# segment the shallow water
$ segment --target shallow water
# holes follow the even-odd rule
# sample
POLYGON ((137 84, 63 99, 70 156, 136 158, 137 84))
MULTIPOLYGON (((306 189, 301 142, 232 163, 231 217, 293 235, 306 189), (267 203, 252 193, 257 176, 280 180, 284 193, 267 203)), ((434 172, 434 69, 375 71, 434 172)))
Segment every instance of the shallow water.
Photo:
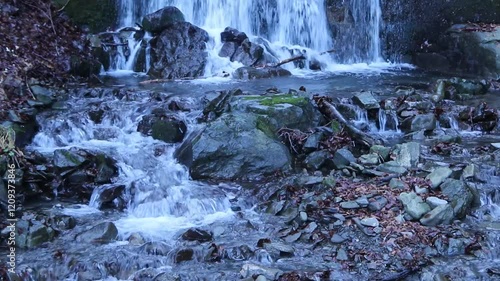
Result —
MULTIPOLYGON (((110 95, 94 98, 84 97, 76 93, 68 98, 69 110, 64 112, 45 112, 40 115, 41 131, 36 137, 30 149, 49 155, 56 149, 75 147, 104 152, 118 161, 120 174, 115 183, 125 184, 129 189, 133 184, 135 192, 131 195, 125 212, 97 210, 94 201, 87 205, 76 205, 70 202, 61 202, 66 207, 61 210, 37 206, 37 212, 47 208, 52 212, 59 212, 77 217, 77 227, 44 247, 20 253, 19 263, 21 268, 44 264, 53 264, 47 269, 58 279, 63 275, 74 281, 75 263, 99 273, 103 279, 112 275, 101 268, 113 261, 121 267, 120 279, 126 279, 139 268, 154 267, 185 276, 187 280, 235 280, 241 267, 246 247, 254 248, 260 238, 276 239, 284 219, 258 213, 254 211, 256 200, 246 189, 237 184, 200 182, 191 180, 186 168, 176 162, 173 156, 174 147, 141 135, 136 131, 137 125, 143 115, 148 114, 158 104, 150 98, 151 93, 165 93, 166 99, 177 96, 193 99, 205 92, 238 88, 251 93, 263 93, 267 88, 276 87, 284 92, 304 86, 309 93, 339 97, 348 97, 358 90, 371 90, 380 94, 381 98, 391 96, 395 86, 411 86, 424 89, 436 77, 416 70, 405 69, 380 72, 342 73, 245 81, 217 78, 143 85, 138 84, 148 78, 141 76, 108 76, 102 77, 108 88, 137 89, 145 92, 135 92, 123 99, 110 95), (171 256, 154 256, 142 253, 139 246, 131 245, 127 240, 132 233, 140 233, 146 241, 165 242, 169 249, 177 249, 187 246, 177 238, 185 229, 196 227, 221 228, 223 232, 217 239, 217 243, 230 250, 234 257, 230 261, 218 264, 196 262, 202 259, 207 249, 197 249, 195 261, 175 265, 171 256), (73 240, 75 234, 101 221, 113 221, 119 230, 119 242, 107 245, 99 245, 92 249, 73 240), (85 113, 96 105, 105 105, 112 109, 106 112, 102 124, 94 124, 85 113), (57 249, 64 251, 68 260, 53 261, 52 256, 57 249), (159 157, 153 152, 161 146, 166 152, 159 157), (231 211, 234 206, 242 208, 241 212, 231 211), (225 279, 214 277, 222 272, 225 279), (192 272, 193 267, 200 268, 196 273, 192 272)), ((336 269, 331 280, 353 280, 352 276, 341 270, 339 264, 326 262, 322 259, 325 249, 311 249, 309 244, 295 243, 296 257, 274 261, 266 254, 251 256, 246 260, 263 265, 268 265, 285 270, 323 271, 328 268, 336 269)), ((476 214, 477 218, 466 222, 471 227, 486 227, 491 235, 489 245, 496 247, 499 237, 500 174, 495 163, 488 163, 494 167, 489 170, 489 181, 480 185, 482 206, 476 214)), ((465 144, 470 147, 500 139, 495 135, 476 136, 465 137, 465 144)), ((188 123, 189 131, 195 130, 197 126, 193 120, 199 112, 178 115, 188 123)), ((500 256, 496 249, 490 256, 476 262, 494 264, 500 256)), ((465 155, 462 159, 441 159, 455 163, 467 160, 465 155)), ((451 268, 460 261, 453 260, 449 262, 451 268)), ((491 102, 499 102, 499 97, 491 102)))

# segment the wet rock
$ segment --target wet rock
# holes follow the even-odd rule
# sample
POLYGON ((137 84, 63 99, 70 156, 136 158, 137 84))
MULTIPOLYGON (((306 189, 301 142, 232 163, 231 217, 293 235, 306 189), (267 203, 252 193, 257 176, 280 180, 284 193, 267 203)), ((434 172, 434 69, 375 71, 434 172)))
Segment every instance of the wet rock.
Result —
POLYGON ((389 183, 389 187, 393 189, 404 189, 406 188, 406 184, 401 180, 396 178, 392 178, 389 183))
POLYGON ((317 150, 319 146, 319 144, 324 135, 324 133, 322 132, 318 132, 311 134, 307 139, 303 147, 304 151, 309 152, 317 150))
POLYGON ((291 235, 289 235, 284 238, 285 242, 290 243, 291 243, 295 242, 301 238, 302 234, 301 232, 296 232, 298 233, 295 233, 291 235))
POLYGON ((346 202, 341 202, 340 204, 341 208, 346 209, 357 209, 362 207, 356 202, 354 201, 348 201, 346 202))
POLYGON ((150 58, 151 64, 148 73, 151 77, 168 79, 189 78, 195 78, 203 75, 207 61, 206 44, 209 39, 208 33, 204 30, 187 22, 177 22, 176 24, 170 25, 157 36, 150 40, 150 58))
MULTIPOLYGON (((151 242, 147 242, 142 245, 139 249, 139 253, 143 254, 152 255, 167 256, 171 249, 169 245, 163 242, 157 241, 153 241, 151 242)), ((140 240, 143 238, 141 237, 138 239, 140 240)))
POLYGON ((450 168, 446 167, 437 167, 433 172, 426 176, 426 179, 430 180, 432 189, 433 188, 438 188, 440 184, 444 182, 448 177, 450 177, 453 172, 450 168))
POLYGON ((185 261, 189 261, 193 259, 194 253, 193 249, 181 249, 177 251, 174 256, 174 262, 176 263, 180 263, 185 261))
POLYGON ((368 166, 378 165, 380 161, 380 157, 378 154, 374 153, 369 153, 371 154, 366 154, 359 157, 359 159, 358 159, 360 164, 368 166))
POLYGON ((348 166, 352 162, 356 162, 356 159, 352 153, 347 149, 340 149, 336 151, 332 160, 335 168, 340 170, 348 166))
POLYGON ((309 154, 304 161, 304 163, 308 169, 315 171, 320 169, 325 163, 329 156, 329 152, 324 150, 320 150, 322 151, 316 151, 309 154))
POLYGON ((40 223, 36 223, 29 227, 29 231, 26 237, 26 247, 29 248, 33 248, 41 244, 50 240, 51 240, 54 235, 53 230, 40 223))
POLYGON ((203 110, 203 117, 201 120, 205 122, 209 122, 214 120, 220 116, 225 112, 229 112, 231 107, 229 103, 233 96, 241 94, 241 90, 238 90, 232 91, 223 91, 211 93, 206 94, 202 100, 203 105, 204 103, 203 110))
POLYGON ((452 221, 454 217, 453 208, 448 204, 443 204, 445 205, 440 205, 436 207, 426 214, 420 219, 420 223, 423 225, 428 226, 435 226, 443 224, 450 224, 452 221))
POLYGON ((361 197, 356 199, 355 202, 359 204, 361 208, 362 207, 366 207, 370 204, 369 203, 368 199, 364 196, 361 197))
POLYGON ((53 104, 55 100, 54 95, 54 94, 51 90, 40 85, 31 85, 30 88, 36 100, 34 101, 37 102, 31 105, 36 106, 42 106, 47 107, 53 104))
POLYGON ((416 167, 419 161, 420 155, 420 144, 415 142, 411 142, 402 144, 396 146, 393 152, 393 155, 394 153, 396 159, 395 161, 397 162, 403 167, 407 168, 416 167))
POLYGON ((360 221, 363 226, 372 227, 378 227, 379 225, 379 221, 375 218, 365 218, 360 221))
POLYGON ((141 234, 139 233, 132 233, 127 239, 131 246, 132 245, 141 245, 145 243, 145 241, 141 234))
POLYGON ((379 170, 379 171, 391 174, 395 174, 400 175, 404 174, 408 171, 407 170, 406 168, 401 166, 401 164, 395 161, 388 161, 388 162, 381 164, 378 167, 377 165, 377 170, 379 170))
POLYGON ((167 28, 172 25, 180 22, 184 22, 185 20, 183 13, 177 8, 172 6, 168 6, 153 13, 147 15, 143 18, 142 22, 142 26, 144 30, 150 32, 154 34, 160 33, 167 28))
POLYGON ((243 113, 235 113, 222 116, 213 122, 207 125, 206 129, 192 142, 192 163, 190 167, 191 174, 195 179, 204 178, 210 178, 229 179, 241 177, 255 178, 270 174, 280 170, 289 170, 291 158, 289 150, 282 144, 276 140, 271 138, 262 131, 257 128, 258 121, 255 115, 243 113))
POLYGON ((246 66, 254 66, 263 59, 264 49, 259 45, 255 43, 251 43, 249 39, 245 39, 242 43, 240 47, 238 47, 232 57, 231 56, 231 61, 237 61, 241 63, 246 66))
POLYGON ((76 239, 80 242, 91 243, 104 243, 102 244, 108 243, 116 239, 117 235, 118 235, 118 231, 115 225, 111 222, 105 222, 99 224, 84 232, 78 235, 76 239))
POLYGON ((436 197, 431 196, 431 197, 426 198, 426 204, 427 202, 432 209, 433 209, 439 206, 444 205, 448 203, 447 201, 436 197))
POLYGON ((463 171, 462 174, 461 178, 465 180, 465 179, 474 178, 479 174, 480 170, 480 168, 475 164, 470 164, 466 166, 463 171))
POLYGON ((233 111, 240 111, 253 114, 257 114, 257 127, 271 137, 275 137, 278 130, 283 128, 298 129, 302 131, 306 131, 316 126, 318 117, 317 112, 311 103, 310 99, 294 94, 274 94, 271 96, 263 96, 255 95, 240 97, 231 101, 230 106, 233 111))
POLYGON ((221 34, 221 42, 233 42, 239 44, 243 43, 249 37, 243 32, 241 32, 234 28, 228 27, 227 26, 221 34))
POLYGON ((356 94, 352 99, 354 103, 362 108, 367 110, 374 109, 379 109, 380 105, 377 99, 373 96, 372 92, 366 91, 365 92, 361 92, 356 94))
POLYGON ((53 162, 54 166, 59 169, 64 170, 65 170, 77 167, 81 165, 86 161, 85 157, 80 155, 79 151, 75 150, 71 150, 59 149, 54 151, 53 162))
POLYGON ((459 219, 464 217, 470 210, 474 201, 474 194, 470 189, 463 181, 452 179, 447 179, 440 187, 443 194, 447 197, 450 204, 453 208, 454 215, 459 219))
POLYGON ((63 231, 72 229, 76 226, 76 222, 75 218, 72 217, 67 215, 55 215, 49 219, 50 226, 55 230, 59 231, 63 231))
POLYGON ((189 229, 183 234, 182 235, 182 239, 188 241, 190 241, 207 242, 211 241, 213 236, 210 232, 200 229, 189 229))
POLYGON ((98 195, 93 198, 93 200, 98 203, 99 206, 101 207, 106 204, 112 203, 115 199, 120 198, 122 198, 123 194, 125 190, 125 185, 121 185, 107 184, 109 185, 104 185, 97 187, 98 191, 93 193, 98 195))
POLYGON ((330 240, 333 244, 340 244, 346 241, 348 239, 344 236, 339 234, 334 234, 330 240))
POLYGON ((270 280, 278 280, 278 279, 283 273, 284 272, 278 269, 274 269, 254 264, 244 264, 241 269, 240 272, 242 278, 247 278, 252 276, 261 275, 265 277, 270 280))
POLYGON ((387 205, 388 201, 385 197, 381 196, 376 196, 378 197, 374 197, 368 205, 368 208, 372 211, 376 212, 381 210, 387 205))
POLYGON ((340 261, 345 261, 349 260, 349 258, 347 252, 342 248, 340 248, 337 250, 336 259, 340 261))
POLYGON ((281 77, 292 76, 291 72, 287 70, 280 67, 274 67, 256 68, 247 66, 236 69, 237 70, 233 74, 234 78, 239 79, 248 79, 246 80, 259 79, 277 77, 281 77))
POLYGON ((174 117, 170 116, 161 115, 155 114, 143 116, 143 119, 139 122, 137 130, 138 131, 148 136, 151 136, 155 139, 163 141, 167 143, 173 143, 182 142, 182 141, 187 130, 186 124, 182 121, 174 117))
POLYGON ((266 213, 273 214, 271 215, 276 215, 283 210, 284 207, 287 201, 285 200, 281 200, 276 202, 271 202, 266 210, 266 213))
POLYGON ((454 256, 461 255, 465 254, 465 250, 466 244, 464 240, 462 239, 456 239, 452 238, 448 240, 448 246, 447 255, 450 256, 454 256))
POLYGON ((404 120, 400 126, 401 130, 407 133, 413 132, 424 131, 431 131, 435 129, 436 127, 436 119, 434 114, 422 114, 420 115, 416 115, 415 117, 411 117, 404 120))
POLYGON ((265 243, 264 245, 264 249, 266 249, 271 255, 274 259, 276 259, 294 256, 294 252, 295 252, 294 248, 292 246, 277 242, 273 242, 269 243, 265 243))
POLYGON ((422 198, 415 193, 414 192, 408 193, 404 192, 400 194, 399 199, 402 203, 405 209, 405 212, 409 215, 414 219, 418 220, 419 219, 425 214, 431 210, 430 206, 422 200, 422 198))

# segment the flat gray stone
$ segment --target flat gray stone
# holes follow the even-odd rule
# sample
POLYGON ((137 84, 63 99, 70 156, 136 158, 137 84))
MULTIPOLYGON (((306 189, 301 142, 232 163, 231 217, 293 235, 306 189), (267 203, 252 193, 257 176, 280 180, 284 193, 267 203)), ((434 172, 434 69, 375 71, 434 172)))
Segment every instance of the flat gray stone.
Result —
POLYGON ((340 170, 350 165, 351 162, 356 162, 356 158, 354 156, 349 150, 345 149, 340 149, 335 152, 333 159, 333 164, 336 169, 340 170))
POLYGON ((430 180, 432 189, 433 188, 438 188, 440 184, 444 182, 448 177, 450 177, 453 172, 450 168, 446 167, 437 167, 433 172, 426 176, 426 179, 430 180))
POLYGON ((332 243, 336 244, 340 244, 347 240, 347 238, 343 236, 338 234, 334 234, 330 240, 332 243))
POLYGON ((347 252, 342 248, 338 249, 337 252, 336 259, 342 261, 347 261, 349 259, 348 256, 347 252))
POLYGON ((379 221, 375 218, 365 218, 361 220, 361 224, 365 226, 372 227, 378 227, 379 225, 379 221))
POLYGON ((390 161, 377 166, 377 170, 381 171, 386 173, 395 174, 401 175, 406 173, 407 171, 408 170, 399 163, 395 161, 390 161))
POLYGON ((426 199, 426 203, 433 209, 439 206, 448 204, 449 203, 445 200, 435 197, 431 196, 426 199))
POLYGON ((426 214, 420 219, 420 223, 423 225, 428 226, 435 226, 443 224, 448 224, 452 222, 454 217, 453 208, 448 204, 444 204, 446 205, 440 205, 435 208, 426 214))
POLYGON ((402 166, 406 168, 416 167, 419 161, 421 148, 420 150, 420 144, 415 142, 408 142, 410 143, 405 143, 398 145, 396 145, 396 147, 393 153, 396 155, 396 162, 400 164, 402 166))
POLYGON ((415 193, 414 192, 408 193, 404 192, 400 194, 399 199, 402 203, 405 209, 405 212, 412 217, 412 218, 418 220, 425 214, 432 210, 431 209, 429 205, 422 200, 422 198, 415 193))
POLYGON ((344 202, 340 203, 341 208, 346 209, 357 209, 361 207, 357 202, 353 201, 346 201, 348 202, 344 202))
POLYGON ((368 204, 368 208, 372 211, 378 211, 384 208, 388 201, 385 197, 381 196, 376 196, 378 197, 373 198, 371 202, 368 204))
POLYGON ((389 183, 389 187, 393 189, 404 189, 406 188, 406 184, 401 180, 396 178, 392 178, 389 183))
POLYGON ((371 154, 366 154, 359 157, 359 163, 363 165, 368 166, 378 165, 380 162, 380 157, 378 154, 374 153, 369 153, 371 154))

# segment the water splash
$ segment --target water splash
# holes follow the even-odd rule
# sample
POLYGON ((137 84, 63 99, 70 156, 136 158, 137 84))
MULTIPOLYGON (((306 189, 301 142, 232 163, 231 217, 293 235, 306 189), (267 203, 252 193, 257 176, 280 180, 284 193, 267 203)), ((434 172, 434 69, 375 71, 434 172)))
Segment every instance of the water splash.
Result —
MULTIPOLYGON (((220 41, 220 33, 225 27, 230 26, 246 33, 253 39, 266 40, 272 49, 272 54, 279 60, 290 58, 293 50, 306 54, 306 63, 321 61, 322 69, 329 72, 339 72, 356 70, 371 71, 373 63, 376 69, 389 69, 400 66, 383 62, 381 53, 380 30, 382 19, 382 13, 379 0, 355 0, 350 3, 352 13, 354 30, 339 30, 334 43, 328 22, 325 0, 237 0, 233 1, 219 0, 155 0, 149 1, 119 0, 119 26, 132 26, 141 20, 143 16, 166 6, 176 6, 184 13, 186 20, 205 29, 212 39, 207 49, 209 57, 204 76, 208 77, 218 75, 224 72, 231 73, 242 64, 230 62, 228 58, 219 58, 218 53, 222 45, 220 41), (337 53, 333 55, 321 53, 334 48, 337 53), (338 63, 357 64, 353 66, 339 67, 338 63)), ((302 76, 306 74, 291 64, 282 66, 296 75, 302 76)))
MULTIPOLYGON (((90 151, 96 151, 111 155, 117 162, 119 175, 112 185, 104 185, 94 189, 88 208, 69 210, 75 213, 95 212, 100 206, 100 193, 107 188, 119 185, 125 186, 127 203, 127 216, 116 222, 121 237, 125 239, 133 232, 142 232, 146 239, 164 239, 178 230, 191 226, 202 225, 233 216, 228 198, 219 187, 201 183, 191 180, 187 168, 177 162, 173 156, 175 148, 137 132, 137 125, 144 115, 149 113, 153 106, 147 97, 143 96, 128 102, 111 96, 111 91, 108 96, 93 99, 80 97, 71 103, 71 109, 64 118, 44 118, 41 124, 42 129, 35 138, 31 147, 50 156, 56 149, 76 147, 90 151), (95 102, 99 102, 103 107, 115 109, 106 111, 100 124, 93 123, 88 114, 95 102), (155 154, 159 147, 163 152, 162 156, 155 154)), ((187 122, 188 127, 193 124, 187 122)))

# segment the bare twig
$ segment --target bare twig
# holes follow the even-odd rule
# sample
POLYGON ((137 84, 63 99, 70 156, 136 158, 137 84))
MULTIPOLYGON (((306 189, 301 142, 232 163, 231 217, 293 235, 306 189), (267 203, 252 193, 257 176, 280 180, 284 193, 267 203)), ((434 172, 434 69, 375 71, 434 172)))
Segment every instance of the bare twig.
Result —
POLYGON ((67 1, 61 8, 56 11, 56 13, 59 13, 63 11, 69 3, 70 1, 71 0, 67 0, 67 1))

